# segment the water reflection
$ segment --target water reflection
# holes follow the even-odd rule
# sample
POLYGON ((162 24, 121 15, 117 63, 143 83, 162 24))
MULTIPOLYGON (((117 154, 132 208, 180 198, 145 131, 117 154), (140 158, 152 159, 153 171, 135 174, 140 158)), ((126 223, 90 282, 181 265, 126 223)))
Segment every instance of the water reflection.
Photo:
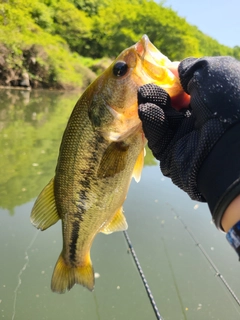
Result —
MULTIPOLYGON (((80 94, 74 93, 43 91, 12 91, 0 90, 0 163, 1 167, 0 184, 0 253, 1 257, 0 298, 0 317, 15 320, 71 319, 92 320, 155 319, 154 313, 149 302, 137 270, 129 253, 122 233, 117 233, 107 236, 99 234, 94 242, 91 253, 95 270, 100 276, 96 281, 96 290, 92 293, 81 286, 76 286, 67 294, 61 295, 53 294, 50 289, 50 284, 53 268, 62 246, 60 222, 43 232, 37 231, 30 223, 29 218, 32 206, 36 197, 53 175, 57 159, 60 140, 68 118, 80 94)), ((165 320, 196 320, 209 319, 220 320, 240 318, 239 308, 189 235, 177 216, 181 216, 188 229, 193 233, 224 276, 236 294, 240 297, 240 288, 239 265, 236 257, 222 235, 212 224, 207 206, 193 202, 168 180, 161 176, 158 166, 148 166, 157 163, 148 151, 140 184, 132 183, 124 207, 129 227, 128 232, 161 314, 165 320)))
POLYGON ((0 178, 0 207, 7 209, 12 215, 16 206, 27 202, 36 196, 39 191, 39 186, 44 185, 47 176, 49 179, 53 174, 53 169, 55 165, 60 138, 68 117, 74 104, 77 99, 77 95, 63 93, 57 94, 53 92, 40 92, 0 90, 0 97, 1 101, 0 112, 0 160, 2 171, 0 178))
MULTIPOLYGON (((36 197, 40 190, 53 175, 56 163, 60 141, 68 118, 76 102, 81 93, 54 92, 48 91, 22 91, 0 90, 0 163, 4 174, 0 175, 0 208, 8 209, 10 214, 14 214, 14 207, 23 204, 36 197)), ((149 151, 146 158, 146 164, 154 164, 155 162, 149 151)))

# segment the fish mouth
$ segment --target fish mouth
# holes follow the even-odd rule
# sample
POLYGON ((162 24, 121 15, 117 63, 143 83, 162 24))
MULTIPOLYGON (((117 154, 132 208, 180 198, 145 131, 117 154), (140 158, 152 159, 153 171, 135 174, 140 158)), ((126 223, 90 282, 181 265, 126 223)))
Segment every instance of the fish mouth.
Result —
POLYGON ((143 35, 141 39, 135 44, 135 49, 138 56, 141 61, 143 69, 146 75, 151 78, 153 83, 163 86, 166 82, 167 86, 171 85, 171 82, 174 82, 175 77, 172 73, 172 77, 170 76, 171 74, 167 68, 168 65, 172 62, 156 48, 149 39, 147 35, 143 35))
POLYGON ((137 53, 141 59, 144 59, 156 65, 157 66, 161 65, 165 65, 171 62, 171 61, 156 48, 149 39, 147 35, 145 35, 147 34, 143 35, 141 39, 135 44, 135 48, 137 53))

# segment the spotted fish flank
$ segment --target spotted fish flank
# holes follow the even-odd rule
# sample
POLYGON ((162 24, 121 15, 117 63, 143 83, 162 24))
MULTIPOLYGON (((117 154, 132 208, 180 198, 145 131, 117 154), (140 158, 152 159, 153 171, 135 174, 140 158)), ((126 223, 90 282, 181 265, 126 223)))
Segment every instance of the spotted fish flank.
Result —
POLYGON ((74 284, 81 284, 90 290, 94 289, 94 274, 90 254, 92 243, 96 235, 100 232, 107 234, 128 229, 122 207, 125 200, 132 176, 139 182, 144 160, 144 147, 146 142, 137 110, 137 91, 140 86, 150 82, 160 85, 175 99, 182 98, 184 94, 178 79, 165 67, 171 62, 155 48, 146 35, 141 40, 131 47, 123 51, 106 71, 95 80, 86 90, 80 98, 73 110, 62 138, 55 175, 39 195, 32 210, 31 221, 37 228, 44 230, 53 225, 60 219, 62 223, 63 245, 62 251, 57 261, 52 278, 51 287, 53 291, 61 293, 71 289, 74 284))

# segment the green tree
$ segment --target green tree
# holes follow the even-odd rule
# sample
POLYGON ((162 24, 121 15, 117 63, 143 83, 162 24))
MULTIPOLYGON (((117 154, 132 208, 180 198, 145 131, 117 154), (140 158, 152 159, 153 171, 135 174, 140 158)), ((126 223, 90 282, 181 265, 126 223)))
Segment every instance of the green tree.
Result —
POLYGON ((240 60, 240 46, 235 46, 233 49, 233 55, 236 59, 240 60))
POLYGON ((31 9, 31 15, 35 23, 48 32, 53 32, 54 30, 53 26, 54 26, 53 18, 54 12, 53 8, 48 6, 42 2, 35 2, 31 9))
POLYGON ((76 7, 78 9, 85 12, 86 13, 90 16, 96 15, 98 13, 98 9, 101 2, 100 0, 71 0, 71 1, 76 7))
POLYGON ((114 58, 123 50, 137 42, 143 34, 147 34, 152 42, 166 55, 172 60, 179 60, 189 56, 218 55, 232 55, 239 57, 239 47, 231 48, 222 45, 210 37, 204 34, 196 27, 191 25, 170 8, 165 8, 164 3, 158 3, 152 0, 46 0, 10 0, 0 2, 0 84, 8 84, 14 82, 18 82, 24 72, 29 72, 31 83, 47 87, 62 88, 70 88, 82 86, 91 81, 92 77, 88 69, 82 65, 90 61, 80 56, 95 59, 106 57, 114 58), (82 78, 89 78, 84 82, 82 78))
POLYGON ((87 15, 84 11, 78 10, 72 3, 62 0, 60 0, 54 8, 54 13, 53 18, 55 25, 55 33, 58 34, 67 41, 72 51, 77 51, 80 55, 84 51, 87 41, 91 36, 92 20, 87 15))

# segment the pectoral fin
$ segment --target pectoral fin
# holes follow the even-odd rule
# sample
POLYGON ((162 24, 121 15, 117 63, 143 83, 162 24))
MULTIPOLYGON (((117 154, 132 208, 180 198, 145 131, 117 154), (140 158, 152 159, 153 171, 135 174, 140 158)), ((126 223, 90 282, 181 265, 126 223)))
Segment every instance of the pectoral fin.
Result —
POLYGON ((38 197, 33 207, 31 214, 31 222, 35 227, 39 229, 44 230, 56 223, 60 218, 57 212, 55 201, 54 192, 54 178, 50 180, 50 181, 42 191, 38 197))
POLYGON ((136 182, 139 182, 141 177, 141 173, 144 165, 145 149, 146 148, 144 148, 139 155, 135 164, 133 172, 133 176, 136 182))
POLYGON ((127 230, 128 226, 125 216, 124 216, 122 207, 121 207, 114 216, 112 220, 106 225, 99 231, 105 234, 110 234, 117 231, 122 231, 127 230))
POLYGON ((112 142, 106 150, 104 154, 103 155, 97 174, 99 178, 114 177, 114 175, 120 172, 125 169, 127 157, 127 152, 130 146, 123 142, 112 142))

